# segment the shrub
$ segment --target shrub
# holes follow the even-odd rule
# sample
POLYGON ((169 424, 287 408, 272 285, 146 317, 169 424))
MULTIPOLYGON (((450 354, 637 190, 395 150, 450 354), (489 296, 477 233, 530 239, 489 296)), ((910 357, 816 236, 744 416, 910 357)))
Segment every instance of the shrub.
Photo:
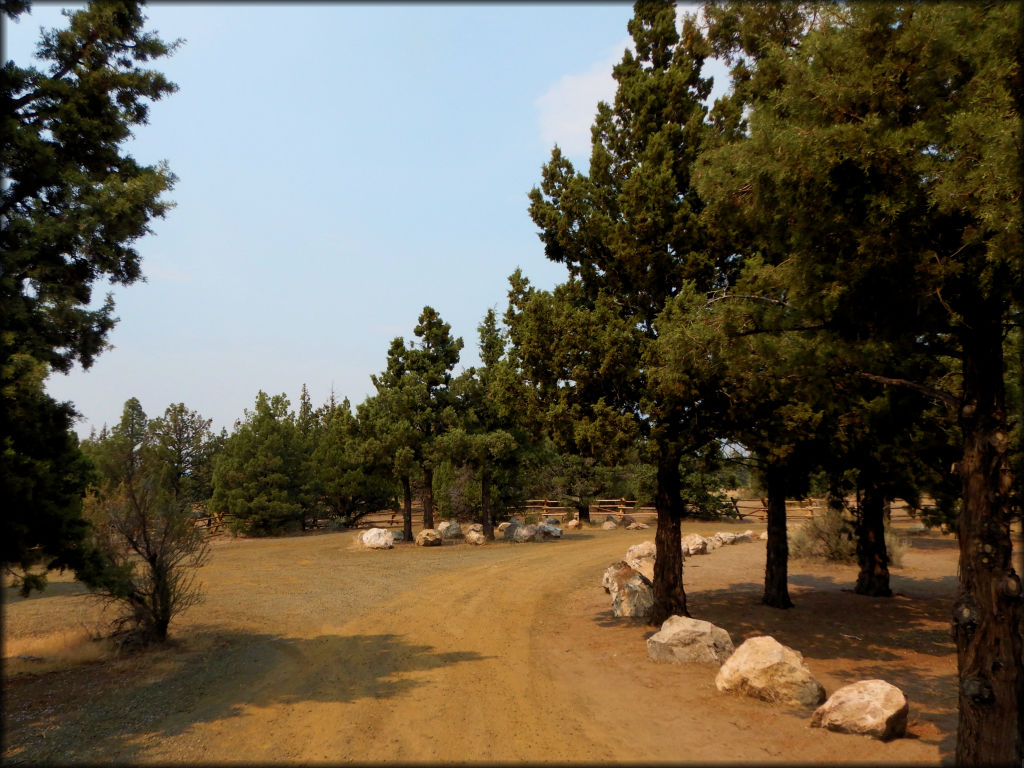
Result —
MULTIPOLYGON (((857 538, 855 522, 849 514, 842 510, 829 507, 822 513, 816 515, 788 534, 789 555, 795 559, 814 559, 842 563, 857 563, 857 538)), ((898 536, 886 524, 885 541, 890 565, 897 568, 901 565, 905 546, 898 536)))

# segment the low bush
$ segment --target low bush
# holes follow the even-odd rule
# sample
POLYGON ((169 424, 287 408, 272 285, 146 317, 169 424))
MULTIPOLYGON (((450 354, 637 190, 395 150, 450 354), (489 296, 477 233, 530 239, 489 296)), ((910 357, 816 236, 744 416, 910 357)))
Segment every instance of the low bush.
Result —
MULTIPOLYGON (((795 559, 815 559, 841 563, 857 563, 857 543, 856 524, 851 515, 844 511, 829 507, 824 512, 816 515, 788 534, 789 555, 795 559)), ((885 540, 890 566, 897 567, 901 565, 905 547, 899 537, 886 525, 885 540)))

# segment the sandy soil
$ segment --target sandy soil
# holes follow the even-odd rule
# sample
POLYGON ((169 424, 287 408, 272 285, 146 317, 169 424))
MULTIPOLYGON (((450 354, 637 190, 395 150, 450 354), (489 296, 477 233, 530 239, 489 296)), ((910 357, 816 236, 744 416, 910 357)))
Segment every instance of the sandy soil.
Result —
MULTIPOLYGON (((120 658, 81 638, 103 618, 98 603, 73 582, 56 582, 41 596, 25 600, 4 589, 4 758, 5 763, 453 762, 939 763, 953 759, 956 724, 956 657, 948 627, 956 570, 955 542, 938 534, 916 534, 892 580, 896 597, 881 600, 852 595, 855 569, 796 561, 790 566, 794 610, 778 611, 759 604, 765 557, 762 543, 733 545, 686 561, 685 576, 691 614, 726 628, 736 642, 767 633, 799 651, 829 693, 850 682, 878 677, 902 687, 910 701, 909 737, 887 742, 809 728, 810 713, 717 692, 714 666, 653 664, 643 642, 655 629, 632 619, 614 619, 600 581, 605 568, 654 531, 592 530, 543 544, 470 546, 459 542, 428 549, 403 544, 390 551, 363 551, 352 532, 267 540, 218 540, 202 576, 208 598, 172 624, 173 643, 160 650, 120 658)), ((758 526, 696 523, 683 527, 703 534, 758 526)))

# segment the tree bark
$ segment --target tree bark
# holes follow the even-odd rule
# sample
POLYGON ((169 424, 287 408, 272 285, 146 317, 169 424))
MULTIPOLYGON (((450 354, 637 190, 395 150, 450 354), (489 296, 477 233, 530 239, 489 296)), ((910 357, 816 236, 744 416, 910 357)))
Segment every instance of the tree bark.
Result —
POLYGON ((681 489, 679 470, 680 455, 678 449, 661 445, 657 468, 657 489, 655 498, 658 522, 655 538, 656 554, 654 569, 654 603, 649 623, 658 627, 670 616, 676 615, 689 617, 683 580, 683 560, 681 540, 681 520, 684 508, 680 494, 681 489))
POLYGON ((969 317, 963 340, 963 402, 959 417, 964 447, 959 467, 962 484, 962 504, 959 523, 959 588, 953 616, 953 633, 957 649, 959 677, 959 717, 956 759, 959 765, 997 764, 1024 765, 1024 602, 1020 578, 1012 566, 1012 540, 1009 528, 1013 514, 1010 502, 1011 478, 1007 457, 1009 433, 1005 408, 1001 327, 997 321, 981 322, 969 317))
POLYGON ((405 541, 413 541, 412 524, 412 491, 409 475, 402 475, 401 480, 403 495, 403 537, 405 541))
POLYGON ((859 570, 854 593, 871 596, 892 597, 890 585, 888 565, 889 561, 884 534, 884 529, 886 502, 884 494, 874 482, 869 481, 864 484, 863 494, 858 512, 857 533, 857 551, 859 570))
POLYGON ((491 485, 491 481, 488 469, 485 467, 481 469, 481 497, 483 534, 487 540, 494 540, 494 529, 490 501, 491 485))
POLYGON ((786 520, 786 485, 783 479, 769 471, 764 475, 767 492, 767 521, 766 564, 764 588, 762 602, 771 607, 786 609, 793 607, 788 591, 788 546, 786 520))
POLYGON ((423 509, 423 525, 424 529, 430 529, 434 528, 433 515, 434 508, 433 493, 433 468, 424 468, 423 473, 423 487, 422 491, 423 509))

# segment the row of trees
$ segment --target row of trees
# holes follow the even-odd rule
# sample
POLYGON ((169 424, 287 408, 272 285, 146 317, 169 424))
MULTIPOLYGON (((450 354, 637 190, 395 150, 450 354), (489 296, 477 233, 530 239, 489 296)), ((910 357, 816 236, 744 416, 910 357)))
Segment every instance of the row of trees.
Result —
POLYGON ((1021 460, 1019 389, 1022 297, 1020 177, 1021 17, 1012 4, 711 4, 678 26, 674 3, 641 1, 629 26, 634 46, 615 68, 615 103, 598 105, 588 172, 580 172, 555 148, 529 204, 548 258, 566 265, 570 278, 552 291, 539 291, 515 274, 508 322, 517 362, 551 424, 567 417, 579 452, 618 434, 645 440, 656 463, 658 522, 654 623, 687 611, 679 543, 679 524, 686 511, 678 469, 683 456, 699 456, 718 440, 733 440, 750 450, 768 497, 768 547, 764 602, 789 608, 784 498, 803 493, 813 472, 825 472, 836 502, 852 490, 859 497, 860 593, 890 594, 881 514, 887 499, 929 491, 942 500, 959 496, 960 587, 952 618, 960 665, 959 761, 1015 762, 1024 755, 1024 597, 1012 561, 1011 522, 1020 515, 1021 498, 1011 479, 1021 460), (703 64, 712 55, 731 64, 732 88, 709 109, 703 64))

